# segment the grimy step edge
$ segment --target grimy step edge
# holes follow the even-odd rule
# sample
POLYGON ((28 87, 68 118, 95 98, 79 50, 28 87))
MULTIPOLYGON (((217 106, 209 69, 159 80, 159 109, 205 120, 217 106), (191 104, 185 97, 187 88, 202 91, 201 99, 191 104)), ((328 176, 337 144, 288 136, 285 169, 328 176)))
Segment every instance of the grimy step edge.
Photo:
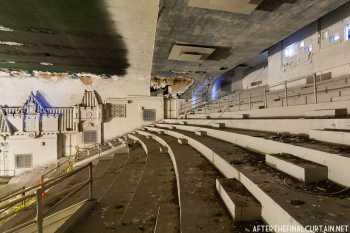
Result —
POLYGON ((235 179, 222 178, 220 179, 216 179, 216 189, 222 200, 233 218, 234 222, 243 222, 261 220, 261 205, 247 189, 239 181, 235 179))
POLYGON ((305 184, 309 184, 318 182, 323 181, 328 179, 328 169, 326 166, 322 165, 296 157, 290 154, 266 154, 265 161, 267 165, 275 169, 285 173, 305 183, 305 184))
POLYGON ((149 154, 148 149, 146 145, 142 140, 135 136, 131 134, 126 135, 131 139, 138 142, 142 147, 146 154, 147 155, 149 154))
MULTIPOLYGON (((186 119, 187 125, 209 125, 215 122, 220 122, 225 123, 226 128, 240 128, 249 130, 253 130, 271 132, 280 133, 289 132, 293 134, 309 134, 309 131, 315 129, 323 129, 325 128, 342 130, 340 129, 350 130, 350 119, 340 119, 336 118, 330 119, 307 119, 303 118, 297 119, 283 119, 247 119, 243 120, 235 119, 186 119)), ((166 119, 161 122, 172 124, 179 124, 180 120, 174 119, 166 119)))
MULTIPOLYGON (((239 146, 244 148, 253 150, 263 154, 278 154, 285 153, 292 154, 302 159, 308 160, 328 167, 328 178, 332 181, 343 186, 350 187, 350 172, 348 172, 350 165, 350 158, 335 154, 326 152, 289 144, 266 139, 242 134, 207 128, 192 126, 186 126, 176 125, 177 129, 194 132, 197 131, 206 131, 207 135, 239 146)), ((157 126, 163 128, 175 127, 174 125, 164 124, 157 124, 157 126)))
MULTIPOLYGON (((168 151, 168 154, 170 158, 171 159, 175 174, 177 186, 177 192, 179 207, 179 217, 180 215, 179 222, 180 220, 179 225, 180 233, 182 232, 182 205, 180 191, 180 178, 178 168, 173 150, 171 148, 163 139, 154 134, 140 130, 137 130, 136 132, 141 135, 150 137, 154 140, 156 141, 164 147, 166 147, 168 151)), ((139 139, 139 140, 143 141, 140 139, 139 139)))
POLYGON ((344 131, 336 130, 338 131, 330 130, 326 130, 321 129, 323 130, 310 130, 309 133, 309 137, 316 140, 325 142, 343 145, 350 146, 350 131, 344 131))
MULTIPOLYGON (((256 184, 246 176, 228 162, 222 158, 211 149, 203 144, 192 138, 177 132, 166 130, 165 133, 170 136, 177 138, 185 138, 188 140, 188 144, 198 151, 207 159, 227 178, 234 178, 240 181, 249 191, 260 203, 262 207, 262 211, 261 215, 264 220, 270 225, 274 226, 279 225, 292 225, 297 227, 299 232, 313 232, 311 231, 307 231, 302 224, 301 224, 264 191, 256 184)), ((149 127, 148 130, 151 131, 156 132, 161 129, 149 127)), ((279 233, 284 233, 282 232, 276 232, 279 233)))

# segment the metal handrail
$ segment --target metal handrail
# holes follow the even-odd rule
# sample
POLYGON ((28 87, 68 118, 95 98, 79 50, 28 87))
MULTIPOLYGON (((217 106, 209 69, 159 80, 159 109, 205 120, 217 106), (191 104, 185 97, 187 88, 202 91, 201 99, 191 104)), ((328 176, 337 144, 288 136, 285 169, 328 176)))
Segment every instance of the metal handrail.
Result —
MULTIPOLYGON (((83 187, 89 186, 88 191, 89 195, 88 201, 93 199, 93 166, 92 162, 88 163, 88 164, 78 168, 68 173, 44 182, 37 187, 35 193, 31 194, 26 194, 25 196, 12 201, 0 207, 0 209, 5 209, 32 198, 37 197, 35 202, 36 206, 36 215, 35 219, 28 224, 24 223, 22 227, 17 226, 7 230, 6 233, 11 233, 16 231, 35 222, 36 222, 37 226, 37 233, 43 233, 43 220, 45 216, 43 211, 43 207, 44 195, 45 191, 53 187, 67 179, 88 168, 89 173, 88 175, 88 179, 80 184, 77 189, 79 192, 83 187)), ((3 220, 13 215, 13 212, 0 219, 3 220)), ((75 187, 68 190, 64 190, 67 192, 72 191, 76 193, 75 187)), ((30 189, 32 190, 35 188, 31 187, 30 189)))
POLYGON ((335 80, 327 80, 317 81, 317 77, 315 74, 313 77, 313 83, 306 84, 306 93, 301 93, 297 94, 293 93, 292 95, 288 94, 292 91, 294 92, 298 90, 301 91, 300 87, 294 87, 289 90, 287 84, 306 79, 304 77, 278 83, 273 85, 269 88, 266 86, 253 88, 249 90, 235 92, 229 95, 223 96, 219 99, 215 101, 208 101, 201 98, 196 98, 189 101, 188 100, 180 105, 180 115, 188 113, 200 108, 203 106, 207 106, 213 109, 221 109, 221 105, 225 105, 225 104, 229 103, 233 106, 231 107, 238 106, 240 111, 240 106, 248 105, 251 110, 252 105, 256 103, 264 103, 265 108, 269 107, 268 104, 268 96, 275 96, 281 98, 283 106, 288 106, 288 98, 292 98, 300 96, 305 96, 312 95, 313 103, 318 103, 318 94, 324 92, 340 90, 350 88, 350 84, 347 84, 348 77, 343 78, 341 79, 339 78, 335 80), (336 83, 341 82, 344 80, 347 85, 346 85, 340 87, 319 87, 323 85, 330 83, 336 83), (284 89, 278 90, 271 90, 271 89, 284 84, 284 89), (257 95, 251 95, 258 89, 263 94, 257 95), (261 100, 253 100, 258 97, 261 100), (246 97, 242 96, 244 95, 249 95, 246 97), (318 89, 322 88, 322 90, 318 89))

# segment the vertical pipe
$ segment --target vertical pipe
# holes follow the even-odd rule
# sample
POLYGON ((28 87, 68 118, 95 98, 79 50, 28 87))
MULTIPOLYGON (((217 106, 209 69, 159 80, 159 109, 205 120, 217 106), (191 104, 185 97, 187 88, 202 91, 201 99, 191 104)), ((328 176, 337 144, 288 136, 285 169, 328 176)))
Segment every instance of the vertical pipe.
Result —
POLYGON ((43 233, 43 220, 42 203, 42 190, 40 187, 36 192, 36 214, 37 232, 39 233, 43 233))
POLYGON ((252 97, 250 92, 249 95, 249 108, 251 111, 252 107, 252 102, 251 104, 252 100, 252 97))
POLYGON ((264 89, 264 107, 267 108, 268 106, 267 92, 267 88, 265 86, 264 89))
POLYGON ((288 85, 287 87, 288 83, 287 80, 286 82, 285 80, 285 106, 288 106, 288 85))
POLYGON ((91 161, 89 164, 89 182, 90 180, 89 185, 89 200, 92 200, 93 198, 93 178, 92 174, 93 170, 92 163, 91 161))
POLYGON ((240 96, 240 92, 238 92, 238 111, 240 111, 240 101, 241 103, 240 96))
POLYGON ((317 78, 316 74, 314 74, 313 79, 314 94, 314 103, 317 104, 318 102, 317 86, 317 78))

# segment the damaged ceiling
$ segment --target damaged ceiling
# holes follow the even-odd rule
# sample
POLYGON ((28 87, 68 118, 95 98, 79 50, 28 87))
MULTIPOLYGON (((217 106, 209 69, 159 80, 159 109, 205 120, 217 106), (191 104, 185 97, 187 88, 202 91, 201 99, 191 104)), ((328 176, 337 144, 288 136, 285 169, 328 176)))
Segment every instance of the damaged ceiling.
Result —
POLYGON ((161 0, 156 38, 156 42, 153 60, 152 75, 156 77, 174 77, 187 75, 198 80, 215 76, 252 58, 294 32, 347 2, 348 0, 230 0, 217 0, 213 1, 203 0, 161 0), (174 50, 178 51, 176 55, 174 60, 174 50))
POLYGON ((87 73, 123 76, 148 77, 152 66, 152 77, 173 78, 189 77, 199 80, 217 75, 257 55, 283 38, 345 3, 350 0, 198 0, 159 0, 158 22, 156 23, 157 0, 151 2, 142 0, 132 4, 125 0, 71 0, 67 1, 47 0, 38 0, 25 3, 21 0, 2 0, 0 4, 0 68, 18 69, 29 71, 37 70, 42 71, 74 73, 87 73), (153 52, 154 33, 153 29, 157 23, 157 30, 155 41, 155 47, 153 52), (142 16, 134 8, 143 8, 142 16))
POLYGON ((71 73, 82 72, 101 74, 113 74, 121 76, 125 75, 129 66, 127 55, 128 52, 123 37, 119 33, 115 24, 112 20, 104 0, 86 0, 82 1, 78 0, 61 1, 55 0, 37 0, 33 1, 13 0, 2 0, 0 4, 0 68, 20 69, 30 71, 36 70, 56 72, 67 72, 71 73))

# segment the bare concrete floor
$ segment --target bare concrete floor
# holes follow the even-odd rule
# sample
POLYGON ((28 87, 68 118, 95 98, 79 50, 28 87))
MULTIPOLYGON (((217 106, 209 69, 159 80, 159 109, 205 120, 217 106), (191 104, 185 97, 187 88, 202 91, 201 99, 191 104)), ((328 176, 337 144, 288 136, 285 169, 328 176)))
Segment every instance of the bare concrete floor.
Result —
POLYGON ((340 145, 323 142, 317 141, 309 138, 305 135, 298 135, 280 134, 269 132, 258 131, 241 129, 231 128, 214 128, 210 126, 198 125, 192 124, 192 126, 196 126, 204 128, 208 128, 230 132, 247 135, 255 137, 259 137, 267 139, 281 142, 285 143, 317 150, 340 155, 346 157, 350 157, 350 146, 340 145))
MULTIPOLYGON (((176 183, 175 176, 170 158, 165 154, 160 154, 159 148, 154 141, 145 139, 149 147, 149 156, 145 155, 143 151, 132 151, 129 160, 120 172, 114 179, 106 180, 104 184, 109 186, 104 195, 99 198, 99 202, 96 208, 87 218, 83 220, 71 231, 72 233, 81 232, 91 233, 116 232, 134 233, 141 232, 178 232, 179 222, 177 198, 175 187, 176 183), (156 222, 158 223, 156 228, 156 222)), ((137 149, 140 146, 136 145, 137 149)))
POLYGON ((216 191, 215 184, 215 178, 222 178, 221 174, 205 159, 195 150, 191 147, 187 145, 180 145, 175 138, 164 135, 159 136, 164 139, 171 147, 175 155, 177 164, 179 171, 182 208, 182 233, 192 233, 201 232, 212 233, 245 232, 245 226, 250 224, 242 224, 239 226, 235 226, 229 214, 216 191))
POLYGON ((173 130, 186 135, 187 135, 204 144, 213 150, 219 155, 233 165, 262 189, 273 199, 288 212, 299 222, 304 225, 333 224, 349 224, 350 220, 350 211, 349 192, 335 194, 343 188, 335 185, 325 186, 321 183, 318 191, 314 191, 313 187, 318 187, 318 183, 309 187, 285 174, 269 167, 264 162, 264 156, 253 153, 229 143, 207 136, 198 136, 191 132, 180 130, 173 130))
MULTIPOLYGON (((88 175, 86 170, 66 180, 58 185, 47 193, 44 204, 44 211, 46 215, 48 215, 85 199, 88 197, 87 190, 86 188, 80 191, 67 199, 65 195, 55 196, 56 193, 60 192, 65 189, 77 184, 87 179, 88 175)), ((117 172, 121 169, 128 159, 129 155, 125 154, 121 154, 116 156, 111 160, 100 160, 97 164, 93 169, 93 173, 94 181, 93 185, 94 189, 94 196, 96 197, 101 196, 105 191, 106 187, 106 180, 110 180, 115 176, 115 172, 117 172)), ((0 233, 4 230, 15 226, 26 221, 29 221, 35 217, 36 211, 33 206, 25 210, 24 210, 8 221, 0 226, 0 233)), ((142 151, 141 146, 138 150, 142 151)))

